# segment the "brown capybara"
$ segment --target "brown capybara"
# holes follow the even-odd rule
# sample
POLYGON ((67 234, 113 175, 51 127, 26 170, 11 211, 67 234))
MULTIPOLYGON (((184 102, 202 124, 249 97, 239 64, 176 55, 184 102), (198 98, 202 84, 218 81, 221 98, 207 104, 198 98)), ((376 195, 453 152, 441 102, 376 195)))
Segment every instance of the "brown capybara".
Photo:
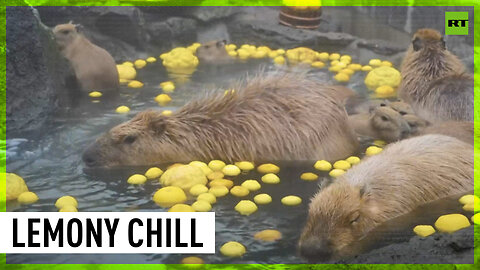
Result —
POLYGON ((465 68, 462 62, 454 55, 446 49, 444 39, 438 31, 431 29, 420 29, 414 34, 412 42, 403 61, 401 69, 402 81, 399 90, 399 96, 412 106, 416 114, 430 122, 436 122, 452 120, 457 121, 473 121, 474 109, 474 103, 473 76, 465 73, 465 68))
POLYGON ((410 136, 419 136, 429 134, 439 134, 454 137, 473 146, 474 144, 474 122, 458 121, 448 121, 431 124, 420 118, 414 115, 405 115, 404 117, 409 124, 412 131, 410 136))
POLYGON ((105 50, 91 43, 83 34, 78 31, 78 25, 69 23, 55 26, 53 32, 58 46, 63 56, 69 61, 73 68, 77 79, 80 84, 83 91, 96 91, 107 92, 115 90, 119 87, 119 77, 115 62, 112 56, 105 50))
POLYGON ((283 73, 269 74, 261 73, 248 81, 244 86, 234 87, 235 91, 211 93, 205 97, 191 101, 169 116, 164 116, 158 111, 149 111, 141 112, 131 120, 115 127, 100 137, 84 153, 83 158, 87 166, 142 165, 196 160, 207 161, 218 159, 230 162, 243 160, 256 161, 291 160, 311 160, 324 159, 333 161, 348 156, 357 150, 358 142, 354 133, 350 128, 342 100, 338 99, 338 95, 345 96, 335 86, 325 85, 303 75, 283 73))
POLYGON ((403 117, 407 122, 409 125, 411 134, 418 134, 418 130, 422 130, 430 124, 429 122, 421 118, 416 115, 412 114, 405 114, 407 115, 403 115, 403 117))
POLYGON ((388 107, 377 107, 371 109, 370 113, 357 114, 348 116, 349 122, 350 125, 359 136, 365 136, 376 139, 380 139, 389 142, 396 141, 406 137, 410 132, 410 128, 406 120, 396 111, 388 107))
POLYGON ((219 41, 210 41, 203 44, 197 49, 196 54, 201 64, 218 64, 216 65, 231 63, 233 59, 228 53, 225 48, 226 40, 221 40, 219 41))
POLYGON ((426 135, 400 141, 389 145, 379 154, 369 157, 349 170, 344 175, 337 177, 335 181, 318 192, 312 199, 310 204, 307 222, 299 241, 299 249, 301 254, 313 261, 349 256, 355 254, 355 244, 374 228, 386 221, 409 212, 423 204, 452 195, 468 192, 473 192, 474 184, 474 155, 472 146, 449 136, 437 135, 426 135))
POLYGON ((404 102, 400 100, 392 101, 385 100, 385 101, 380 104, 380 106, 384 107, 385 106, 389 107, 396 111, 401 115, 412 114, 414 114, 414 112, 412 108, 409 104, 404 102))

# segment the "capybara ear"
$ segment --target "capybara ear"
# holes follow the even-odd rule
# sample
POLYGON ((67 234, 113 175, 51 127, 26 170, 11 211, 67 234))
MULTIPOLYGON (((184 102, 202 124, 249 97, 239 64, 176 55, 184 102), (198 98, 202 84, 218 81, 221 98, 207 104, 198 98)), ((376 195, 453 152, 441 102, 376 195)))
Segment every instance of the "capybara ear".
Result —
POLYGON ((412 42, 412 44, 414 51, 419 51, 421 49, 422 45, 422 40, 420 38, 416 37, 412 42))
POLYGON ((445 51, 446 48, 446 44, 443 35, 440 40, 442 47, 445 51))
POLYGON ((83 26, 80 24, 75 24, 74 27, 75 25, 75 29, 77 32, 81 32, 83 30, 83 26))
POLYGON ((225 40, 220 40, 222 41, 218 41, 216 44, 217 47, 220 48, 224 47, 227 43, 227 41, 225 40))
POLYGON ((157 134, 161 134, 165 132, 166 124, 166 122, 163 116, 159 116, 151 120, 149 124, 150 129, 154 131, 157 134))

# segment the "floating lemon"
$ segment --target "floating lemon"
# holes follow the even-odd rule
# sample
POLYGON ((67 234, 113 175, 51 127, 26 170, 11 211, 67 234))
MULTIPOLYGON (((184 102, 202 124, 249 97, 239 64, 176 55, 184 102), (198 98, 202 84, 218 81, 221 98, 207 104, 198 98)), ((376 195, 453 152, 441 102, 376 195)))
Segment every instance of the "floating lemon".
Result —
POLYGON ((222 168, 222 173, 227 176, 236 176, 240 174, 241 172, 240 168, 234 165, 229 164, 222 168))
POLYGON ((132 63, 128 62, 125 63, 120 65, 116 65, 119 76, 119 79, 128 80, 128 81, 131 80, 135 79, 136 75, 136 71, 132 63), (131 64, 126 64, 129 63, 131 64))
POLYGON ((384 141, 382 140, 374 140, 373 143, 374 145, 379 147, 383 147, 388 144, 384 141))
POLYGON ((215 179, 211 181, 210 180, 209 185, 210 187, 219 186, 223 186, 227 188, 227 189, 231 189, 232 188, 234 184, 233 181, 225 179, 215 179))
POLYGON ((233 241, 231 241, 226 243, 220 248, 220 252, 225 256, 230 257, 239 257, 243 256, 246 252, 246 249, 241 243, 233 241))
POLYGON ((326 61, 329 60, 329 54, 325 52, 321 52, 323 53, 318 53, 317 56, 318 59, 322 61, 326 61))
POLYGON ((204 193, 208 192, 208 188, 205 185, 201 184, 196 184, 189 189, 189 193, 194 196, 197 196, 203 193, 204 193))
POLYGON ((344 73, 337 73, 334 77, 334 79, 340 82, 346 82, 350 80, 350 76, 348 74, 344 73))
POLYGON ((476 205, 472 203, 470 204, 465 204, 462 208, 464 209, 462 210, 474 212, 476 208, 478 212, 479 209, 480 210, 479 206, 477 204, 477 207, 474 206, 476 205))
POLYGON ((27 191, 22 193, 18 196, 17 201, 22 204, 30 204, 35 203, 39 199, 37 195, 35 193, 27 191))
POLYGON ((66 206, 72 206, 76 208, 78 207, 78 203, 76 199, 74 197, 70 196, 63 196, 56 200, 55 207, 58 209, 64 208, 66 206))
POLYGON ((347 65, 347 69, 348 68, 354 71, 358 71, 361 70, 362 66, 362 65, 354 63, 355 64, 351 64, 347 65))
POLYGON ((229 189, 227 187, 220 185, 216 186, 212 186, 209 190, 209 193, 211 193, 217 197, 217 198, 222 197, 228 194, 229 193, 229 189))
POLYGON ((166 94, 161 94, 157 95, 154 99, 159 105, 164 106, 171 102, 171 100, 172 100, 170 96, 166 94))
POLYGON ((134 67, 134 64, 133 63, 129 61, 126 61, 124 62, 120 65, 124 65, 130 67, 134 67))
POLYGON ((422 237, 426 237, 436 232, 434 228, 432 226, 428 225, 418 225, 414 227, 413 231, 418 235, 422 237))
POLYGON ((149 57, 145 60, 149 63, 153 63, 157 61, 158 60, 154 57, 149 57))
POLYGON ((130 184, 143 184, 147 181, 147 177, 143 176, 145 175, 137 174, 133 174, 135 175, 130 176, 127 181, 130 184))
POLYGON ((59 212, 78 212, 78 210, 75 206, 71 205, 67 205, 59 209, 59 212))
POLYGON ((263 205, 264 204, 268 204, 272 202, 272 199, 270 195, 263 193, 255 196, 254 199, 255 203, 263 205))
POLYGON ((168 211, 169 212, 195 212, 195 210, 192 206, 185 204, 175 204, 175 205, 171 207, 168 211))
POLYGON ((371 146, 367 148, 365 154, 368 156, 376 155, 377 154, 384 150, 383 149, 379 147, 375 146, 371 146))
POLYGON ((165 93, 170 93, 174 91, 175 87, 174 83, 171 81, 168 81, 160 83, 160 86, 165 93))
POLYGON ((471 219, 473 223, 478 225, 479 223, 480 225, 480 213, 476 213, 478 214, 473 215, 471 219))
POLYGON ((257 167, 257 171, 263 174, 272 173, 278 173, 280 170, 281 169, 277 166, 273 164, 269 163, 265 164, 263 164, 257 167))
POLYGON ((94 92, 90 92, 89 95, 90 97, 97 98, 102 96, 102 93, 97 91, 92 91, 94 92))
POLYGON ((130 108, 126 106, 120 106, 116 108, 116 112, 120 114, 124 114, 129 112, 130 110, 130 108))
POLYGON ((453 233, 454 232, 459 230, 470 226, 470 222, 469 221, 464 215, 460 214, 447 214, 449 215, 444 215, 439 217, 435 223, 435 227, 441 232, 453 233))
POLYGON ((375 93, 380 96, 383 97, 385 97, 396 94, 395 93, 395 89, 388 85, 382 85, 384 86, 380 86, 375 89, 375 93))
POLYGON ((192 257, 186 257, 182 259, 180 263, 183 264, 204 264, 204 260, 198 257, 190 256, 192 257))
POLYGON ((193 161, 188 164, 197 167, 201 169, 205 175, 207 175, 213 172, 208 166, 206 163, 199 161, 193 161))
POLYGON ((201 169, 197 167, 190 165, 181 165, 171 168, 167 169, 162 175, 160 179, 160 183, 164 186, 176 186, 181 188, 185 190, 189 190, 193 186, 197 184, 201 184, 205 185, 208 181, 205 175, 201 169))
POLYGON ((321 171, 329 171, 333 168, 332 167, 331 163, 325 160, 319 160, 314 164, 314 168, 321 171))
POLYGON ((367 87, 371 90, 375 90, 377 87, 387 85, 393 88, 397 88, 399 86, 401 79, 401 75, 399 71, 392 67, 380 66, 382 67, 375 68, 370 71, 365 78, 365 83, 367 87))
POLYGON ((371 71, 373 69, 372 66, 366 65, 361 67, 361 71, 371 71))
POLYGON ((260 189, 261 187, 260 183, 258 181, 254 180, 246 180, 240 185, 246 188, 250 191, 255 191, 260 189))
POLYGON ((358 164, 361 161, 359 157, 355 156, 351 156, 347 158, 346 161, 350 163, 352 165, 358 164))
POLYGON ((175 186, 167 186, 169 187, 164 187, 160 189, 155 193, 153 197, 153 201, 158 205, 165 208, 168 207, 185 202, 187 199, 185 192, 180 188, 175 186))
POLYGON ((169 110, 164 110, 160 113, 164 116, 169 116, 173 114, 173 111, 169 110))
POLYGON ((249 194, 249 190, 246 188, 242 186, 234 186, 230 191, 231 194, 237 197, 243 197, 248 195, 249 194))
POLYGON ((340 57, 340 54, 336 53, 332 53, 331 55, 330 53, 329 60, 330 60, 332 61, 340 59, 341 55, 340 57))
POLYGON ((347 68, 345 68, 341 70, 340 69, 339 73, 344 73, 348 75, 349 76, 353 75, 355 71, 351 69, 347 68))
POLYGON ((310 172, 306 172, 308 173, 302 173, 300 177, 302 180, 309 181, 314 181, 318 179, 318 175, 315 174, 310 172))
POLYGON ((6 182, 6 200, 8 201, 17 199, 19 195, 23 193, 28 191, 28 188, 23 179, 19 176, 13 173, 7 173, 5 174, 6 182))
POLYGON ((195 211, 200 212, 207 212, 211 210, 212 208, 211 204, 207 201, 203 200, 198 200, 192 204, 192 207, 195 211))
POLYGON ((141 82, 136 80, 134 80, 130 81, 127 85, 128 87, 133 88, 140 88, 144 86, 145 85, 141 82))
POLYGON ((210 180, 221 179, 225 176, 224 175, 222 172, 218 171, 215 171, 207 175, 207 178, 210 180))
POLYGON ((380 65, 383 66, 391 67, 394 65, 390 62, 385 60, 386 61, 382 61, 380 65))
POLYGON ((214 195, 211 193, 202 193, 204 194, 200 194, 197 198, 198 201, 206 201, 210 203, 211 204, 212 204, 216 203, 216 199, 215 195, 214 195))
POLYGON ((330 171, 329 174, 329 175, 333 177, 337 177, 342 175, 346 173, 347 172, 341 169, 334 169, 330 171))
POLYGON ((139 59, 134 62, 135 68, 140 69, 146 66, 147 62, 146 61, 142 59, 139 59))
POLYGON ((160 168, 156 167, 153 167, 149 169, 145 172, 145 175, 147 179, 155 179, 160 177, 163 173, 163 172, 160 168))
POLYGON ((312 63, 311 66, 317 68, 321 68, 325 67, 325 63, 320 61, 316 61, 312 63))
POLYGON ((338 160, 340 161, 336 161, 333 165, 334 168, 337 169, 347 170, 351 168, 351 164, 347 161, 343 160, 338 160))
POLYGON ((281 203, 288 206, 294 206, 299 205, 302 201, 302 199, 300 197, 292 195, 288 195, 290 196, 286 196, 281 199, 281 203))
POLYGON ((477 196, 477 199, 475 195, 468 194, 470 195, 465 195, 460 198, 459 201, 462 204, 472 204, 476 201, 480 201, 477 196))
POLYGON ((252 162, 245 161, 241 161, 239 162, 235 162, 235 166, 236 166, 242 170, 243 171, 248 171, 253 170, 255 166, 254 165, 252 162))
POLYGON ((265 174, 267 175, 262 176, 261 180, 265 183, 270 184, 276 184, 280 182, 280 178, 276 175, 272 173, 265 174))
POLYGON ((380 59, 372 59, 369 61, 369 65, 372 66, 380 66, 382 62, 380 59))
POLYGON ((256 233, 254 236, 255 239, 264 241, 269 242, 277 241, 278 240, 282 238, 282 234, 278 230, 274 230, 270 229, 268 230, 264 230, 256 233))
POLYGON ((258 208, 255 203, 249 200, 242 200, 235 206, 235 210, 241 214, 242 215, 247 215, 247 216, 257 211, 258 208))

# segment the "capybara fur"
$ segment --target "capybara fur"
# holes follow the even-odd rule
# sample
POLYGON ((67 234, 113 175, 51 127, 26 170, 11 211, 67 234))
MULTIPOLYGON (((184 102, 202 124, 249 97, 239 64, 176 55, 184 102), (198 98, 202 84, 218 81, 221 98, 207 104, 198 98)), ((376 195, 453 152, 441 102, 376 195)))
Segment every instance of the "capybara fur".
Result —
POLYGON ((74 70, 77 79, 83 91, 89 92, 93 91, 110 92, 119 88, 119 80, 118 73, 114 59, 107 51, 91 43, 83 34, 79 32, 76 25, 69 23, 55 26, 53 32, 58 46, 62 54, 70 63, 74 70))
POLYGON ((406 120, 403 118, 401 114, 389 107, 377 107, 371 109, 370 113, 357 114, 348 116, 349 123, 358 136, 366 136, 375 139, 380 139, 389 142, 396 141, 406 137, 410 132, 410 128, 406 120))
POLYGON ((473 75, 465 73, 465 68, 462 62, 454 55, 446 49, 444 39, 438 31, 431 29, 420 29, 414 34, 411 45, 408 49, 401 68, 402 80, 399 90, 399 96, 412 106, 416 114, 432 123, 436 122, 452 120, 461 121, 473 121, 474 109, 474 104, 473 75))
POLYGON ((412 131, 410 136, 419 136, 429 134, 439 134, 453 137, 458 139, 473 146, 474 144, 474 122, 458 121, 448 121, 430 124, 421 119, 417 117, 416 121, 414 116, 407 115, 403 117, 408 117, 408 121, 412 131))
POLYGON ((301 254, 312 261, 316 261, 354 255, 355 251, 354 245, 374 228, 386 221, 409 212, 423 204, 452 195, 468 192, 473 192, 474 184, 474 173, 473 146, 451 137, 440 135, 426 135, 400 141, 389 145, 379 154, 369 157, 353 167, 329 185, 319 191, 310 202, 307 222, 299 241, 299 249, 301 254))
POLYGON ((191 101, 169 116, 164 116, 158 111, 149 111, 141 112, 131 120, 115 127, 96 140, 84 153, 84 162, 89 166, 142 165, 196 160, 207 161, 218 159, 228 162, 244 160, 255 161, 292 160, 311 160, 324 159, 332 161, 347 157, 357 150, 358 142, 354 133, 349 125, 343 102, 338 96, 345 96, 345 89, 323 84, 300 74, 282 73, 266 74, 262 72, 254 78, 247 80, 246 84, 234 87, 235 91, 223 92, 213 92, 205 97, 191 101))
POLYGON ((218 64, 216 65, 231 63, 233 59, 227 52, 225 48, 226 40, 221 40, 219 41, 210 41, 203 44, 197 49, 196 54, 201 64, 218 64))
POLYGON ((379 105, 382 106, 387 106, 398 112, 401 115, 414 114, 413 108, 407 103, 404 102, 400 100, 392 101, 390 101, 386 100, 379 105))
POLYGON ((413 134, 418 134, 418 130, 422 130, 430 124, 429 122, 421 118, 416 115, 412 114, 407 114, 402 117, 407 121, 407 122, 410 128, 410 133, 413 134))

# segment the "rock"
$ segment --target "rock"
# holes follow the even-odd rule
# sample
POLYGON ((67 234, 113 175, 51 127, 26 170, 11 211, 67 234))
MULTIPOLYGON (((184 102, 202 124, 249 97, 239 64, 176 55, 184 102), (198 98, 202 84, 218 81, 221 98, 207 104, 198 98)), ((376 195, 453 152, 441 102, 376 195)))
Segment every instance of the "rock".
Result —
POLYGON ((192 10, 191 15, 194 18, 198 20, 203 22, 207 22, 221 19, 232 16, 234 14, 241 11, 241 8, 228 6, 211 6, 207 7, 198 7, 192 10))
POLYGON ((175 46, 186 46, 196 41, 196 32, 197 24, 195 20, 187 18, 171 17, 166 20, 158 22, 153 22, 146 25, 146 31, 148 35, 149 41, 163 50, 167 50, 175 46))
POLYGON ((363 40, 363 39, 358 41, 357 45, 359 48, 363 48, 368 49, 378 54, 385 55, 389 56, 400 52, 406 51, 407 48, 402 46, 397 45, 391 42, 383 40, 363 40))
POLYGON ((74 76, 67 61, 61 56, 53 39, 53 35, 47 28, 43 27, 34 14, 34 9, 30 7, 6 7, 6 16, 8 20, 6 30, 7 49, 6 60, 6 72, 8 93, 6 98, 8 106, 6 108, 6 120, 9 136, 21 132, 35 130, 44 125, 51 115, 57 111, 59 102, 65 98, 67 93, 66 89, 67 85, 65 78, 74 76))

